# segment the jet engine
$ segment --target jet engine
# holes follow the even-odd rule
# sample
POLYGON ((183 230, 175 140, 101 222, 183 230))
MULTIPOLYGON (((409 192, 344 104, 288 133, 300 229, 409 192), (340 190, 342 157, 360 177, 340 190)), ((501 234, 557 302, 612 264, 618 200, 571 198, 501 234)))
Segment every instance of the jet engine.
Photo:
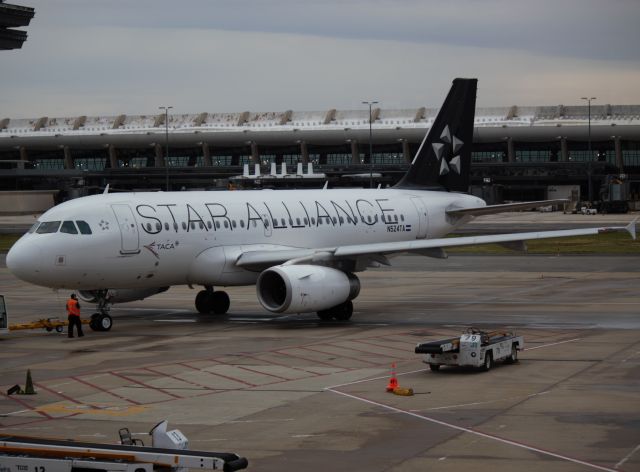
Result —
POLYGON ((357 297, 360 290, 360 281, 355 275, 332 268, 313 265, 280 265, 269 268, 261 273, 256 284, 258 299, 264 308, 275 313, 301 313, 325 310, 357 297))
POLYGON ((157 288, 135 289, 114 289, 82 291, 77 291, 79 297, 83 300, 89 303, 98 303, 102 300, 114 304, 140 300, 144 299, 153 295, 167 291, 170 287, 161 287, 157 288))

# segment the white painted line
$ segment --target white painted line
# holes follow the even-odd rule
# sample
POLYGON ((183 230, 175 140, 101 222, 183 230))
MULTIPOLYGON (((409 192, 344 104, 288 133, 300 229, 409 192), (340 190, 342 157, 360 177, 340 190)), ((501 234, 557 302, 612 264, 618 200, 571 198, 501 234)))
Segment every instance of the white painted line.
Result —
POLYGON ((614 469, 618 469, 620 467, 634 454, 640 449, 640 444, 638 444, 634 449, 621 460, 614 466, 614 469))
POLYGON ((154 322, 163 322, 182 323, 194 323, 198 321, 194 319, 155 319, 154 322))
POLYGON ((509 397, 493 400, 478 402, 459 404, 436 407, 429 408, 417 410, 408 410, 412 412, 429 411, 443 410, 458 408, 458 407, 475 406, 486 404, 503 402, 504 401, 519 400, 525 398, 525 399, 534 397, 550 393, 550 391, 545 391, 537 393, 521 396, 517 396, 509 397))
POLYGON ((563 341, 547 344, 542 345, 529 348, 530 347, 525 348, 524 351, 528 351, 543 348, 562 344, 577 341, 583 338, 576 338, 569 340, 563 341))
POLYGON ((408 415, 413 417, 419 419, 449 428, 513 446, 527 450, 585 466, 595 469, 610 472, 618 472, 617 470, 584 461, 542 449, 522 443, 472 429, 445 422, 437 419, 415 413, 354 395, 329 388, 327 391, 359 401, 398 413, 408 415))
POLYGON ((22 410, 6 413, 1 416, 6 416, 18 414, 31 411, 32 410, 24 409, 26 410, 22 410))
MULTIPOLYGON (((355 381, 341 384, 327 387, 324 388, 328 390, 348 386, 368 382, 372 381, 385 379, 390 377, 390 374, 387 375, 355 381)), ((396 377, 415 373, 420 372, 424 372, 428 369, 420 369, 418 370, 411 371, 400 373, 396 373, 396 377)))

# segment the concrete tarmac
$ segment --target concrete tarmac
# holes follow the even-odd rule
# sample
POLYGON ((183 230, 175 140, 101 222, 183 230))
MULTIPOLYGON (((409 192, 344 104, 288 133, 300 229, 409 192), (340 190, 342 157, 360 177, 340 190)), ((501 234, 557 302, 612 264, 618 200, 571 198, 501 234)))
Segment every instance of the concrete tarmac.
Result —
MULTIPOLYGON (((640 257, 467 256, 438 260, 419 257, 397 257, 393 267, 360 273, 362 288, 351 323, 321 323, 314 314, 277 316, 264 311, 257 302, 254 287, 228 289, 232 302, 229 316, 200 316, 192 308, 196 291, 180 286, 144 301, 115 306, 113 331, 100 333, 85 329, 86 337, 71 339, 52 331, 15 331, 0 337, 0 432, 116 443, 118 429, 126 426, 148 444, 147 431, 163 418, 189 438, 191 449, 234 452, 249 459, 249 470, 362 471, 448 471, 452 470, 535 471, 640 470, 640 326, 639 307, 640 257), (524 335, 526 347, 516 365, 497 365, 489 373, 452 369, 430 372, 413 350, 416 343, 456 335, 466 326, 509 327, 524 335), (38 394, 33 396, 5 396, 6 389, 17 383, 24 385, 26 369, 30 368, 38 394), (401 386, 414 388, 415 396, 405 398, 384 392, 394 362, 401 386)), ((9 274, 0 256, 0 292, 6 296, 12 323, 45 317, 63 316, 67 292, 58 293, 23 283, 9 274)), ((92 312, 88 304, 82 304, 85 317, 92 312)))

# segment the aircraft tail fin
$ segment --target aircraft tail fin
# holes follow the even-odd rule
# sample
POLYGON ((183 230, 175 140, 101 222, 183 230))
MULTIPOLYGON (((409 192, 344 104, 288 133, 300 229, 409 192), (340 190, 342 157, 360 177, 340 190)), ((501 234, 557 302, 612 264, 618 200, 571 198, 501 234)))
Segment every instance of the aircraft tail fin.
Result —
POLYGON ((407 172, 394 188, 407 189, 426 189, 468 192, 471 154, 477 85, 477 79, 456 78, 433 124, 423 140, 407 172))

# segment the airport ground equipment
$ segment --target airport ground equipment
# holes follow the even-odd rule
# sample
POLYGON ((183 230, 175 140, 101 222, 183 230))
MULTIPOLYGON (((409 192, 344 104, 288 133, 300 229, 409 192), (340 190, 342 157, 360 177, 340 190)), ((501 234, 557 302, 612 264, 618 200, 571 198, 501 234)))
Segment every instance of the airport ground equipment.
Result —
POLYGON ((432 371, 438 371, 442 365, 453 366, 467 366, 478 367, 486 371, 490 370, 495 361, 503 360, 510 364, 518 361, 518 352, 524 348, 524 339, 513 332, 500 330, 488 332, 469 327, 460 337, 450 338, 418 344, 415 349, 416 354, 425 354, 424 362, 428 364, 432 371))
MULTIPOLYGON (((19 330, 40 329, 44 329, 49 332, 55 330, 56 332, 61 333, 64 331, 64 327, 68 325, 67 321, 60 320, 59 318, 42 318, 35 321, 25 323, 21 323, 9 325, 8 329, 11 331, 19 330)), ((81 320, 82 324, 87 324, 91 325, 91 320, 81 320)))
POLYGON ((8 315, 4 296, 0 294, 0 334, 7 334, 9 331, 8 319, 8 315))
POLYGON ((8 435, 0 436, 0 469, 6 472, 76 472, 80 471, 119 472, 188 472, 188 469, 200 469, 221 470, 225 472, 231 472, 244 469, 248 466, 248 460, 233 453, 222 453, 187 450, 188 441, 179 430, 166 431, 166 421, 162 421, 151 431, 152 439, 152 447, 120 444, 115 445, 8 435))

